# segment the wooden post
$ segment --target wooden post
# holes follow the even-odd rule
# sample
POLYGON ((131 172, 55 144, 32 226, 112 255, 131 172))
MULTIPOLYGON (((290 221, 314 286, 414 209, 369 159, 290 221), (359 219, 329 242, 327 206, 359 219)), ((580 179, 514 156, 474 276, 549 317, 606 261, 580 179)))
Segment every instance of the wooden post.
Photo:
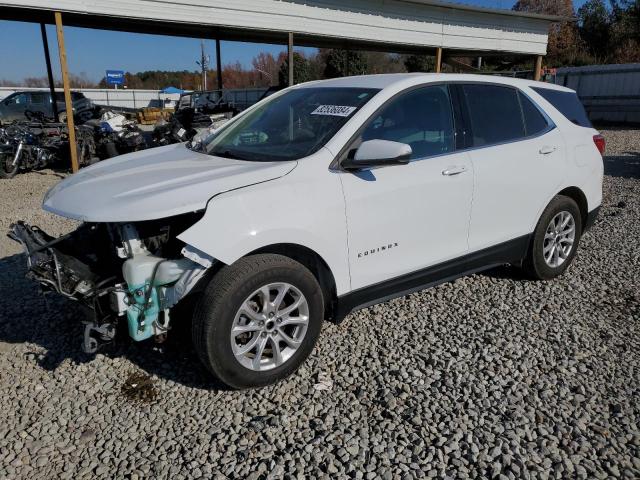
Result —
POLYGON ((288 38, 288 63, 289 67, 288 76, 288 85, 293 87, 294 83, 294 63, 293 40, 293 33, 289 31, 288 38))
POLYGON ((539 54, 536 58, 534 75, 534 79, 535 81, 539 81, 541 80, 542 70, 542 64, 543 56, 539 54))
POLYGON ((45 24, 41 22, 40 26, 46 65, 50 93, 52 105, 52 109, 53 117, 57 123, 59 120, 59 114, 57 106, 57 101, 55 93, 55 86, 52 71, 49 47, 45 24))
POLYGON ((63 83, 66 111, 67 122, 72 171, 77 172, 79 168, 78 164, 77 151, 73 110, 68 74, 66 53, 64 41, 64 37, 61 13, 56 10, 55 18, 60 61, 63 83))
POLYGON ((442 47, 438 47, 436 51, 436 59, 435 72, 437 73, 441 73, 442 65, 442 55, 443 51, 442 47))
POLYGON ((222 90, 223 86, 222 79, 222 72, 221 57, 220 40, 216 38, 216 58, 217 80, 217 86, 218 90, 222 90))

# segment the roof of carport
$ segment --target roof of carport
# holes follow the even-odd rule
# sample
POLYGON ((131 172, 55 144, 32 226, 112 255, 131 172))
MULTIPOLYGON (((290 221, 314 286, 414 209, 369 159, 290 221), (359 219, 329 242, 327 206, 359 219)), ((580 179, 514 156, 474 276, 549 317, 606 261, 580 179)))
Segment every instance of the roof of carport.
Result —
POLYGON ((498 52, 502 53, 545 54, 549 22, 559 21, 561 17, 474 7, 435 0, 305 0, 236 0, 232 3, 221 0, 117 0, 106 2, 88 2, 84 0, 34 0, 0 0, 0 18, 34 22, 52 23, 54 10, 63 12, 64 24, 71 26, 183 36, 270 43, 285 43, 289 32, 295 33, 295 44, 319 47, 335 47, 400 52, 424 52, 436 47, 455 50, 457 54, 498 52))

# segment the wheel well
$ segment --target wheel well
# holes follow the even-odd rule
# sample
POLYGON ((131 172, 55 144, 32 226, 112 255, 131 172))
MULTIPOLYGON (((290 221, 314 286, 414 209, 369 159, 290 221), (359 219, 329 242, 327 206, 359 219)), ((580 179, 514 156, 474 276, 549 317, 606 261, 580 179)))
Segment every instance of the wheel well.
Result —
POLYGON ((301 245, 295 244, 275 244, 260 248, 250 253, 249 255, 269 253, 278 254, 285 256, 297 261, 307 267, 315 277, 322 289, 325 306, 325 317, 328 319, 333 319, 335 315, 336 301, 337 297, 335 279, 330 269, 322 257, 314 251, 301 245))
POLYGON ((559 192, 558 195, 566 196, 574 200, 577 204, 580 210, 583 230, 587 222, 588 216, 588 204, 587 199, 583 192, 577 187, 568 187, 559 192))

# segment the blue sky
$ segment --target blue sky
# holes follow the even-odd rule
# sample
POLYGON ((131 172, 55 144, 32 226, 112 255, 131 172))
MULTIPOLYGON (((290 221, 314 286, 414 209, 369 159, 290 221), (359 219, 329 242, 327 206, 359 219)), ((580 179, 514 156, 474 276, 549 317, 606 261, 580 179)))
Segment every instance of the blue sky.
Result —
MULTIPOLYGON (((85 74, 91 81, 99 81, 104 75, 105 69, 118 69, 134 72, 149 70, 194 70, 198 68, 194 61, 199 57, 200 39, 135 34, 66 27, 65 32, 69 69, 74 74, 85 74)), ((29 23, 0 21, 0 79, 17 81, 27 77, 41 77, 46 75, 39 25, 29 23)), ((285 50, 286 46, 231 42, 222 42, 222 64, 239 62, 248 68, 253 57, 262 50, 276 54, 285 50)), ((496 8, 511 8, 516 0, 458 0, 458 2, 496 8)), ((52 25, 47 27, 55 76, 59 78, 58 56, 55 29, 52 25)), ((211 57, 211 61, 215 64, 215 42, 207 42, 207 50, 211 57)), ((577 9, 585 0, 574 0, 577 9)))

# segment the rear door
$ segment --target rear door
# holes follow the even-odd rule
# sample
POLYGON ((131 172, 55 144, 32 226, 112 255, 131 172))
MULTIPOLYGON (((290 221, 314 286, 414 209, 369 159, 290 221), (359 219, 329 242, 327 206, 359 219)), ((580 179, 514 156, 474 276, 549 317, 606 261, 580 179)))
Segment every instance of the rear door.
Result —
POLYGON ((48 116, 51 114, 50 101, 50 94, 46 92, 31 92, 28 110, 35 112, 40 112, 48 116))
POLYGON ((551 120, 520 90, 510 86, 485 83, 456 85, 457 91, 465 109, 469 152, 473 164, 474 180, 474 193, 469 236, 469 251, 476 251, 530 234, 534 229, 542 210, 561 184, 565 174, 564 151, 565 147, 563 139, 551 120))
POLYGON ((352 288, 356 289, 391 279, 464 255, 468 249, 467 240, 473 183, 472 166, 467 152, 456 152, 453 116, 447 85, 435 85, 422 87, 405 92, 392 99, 370 118, 357 138, 348 149, 351 155, 364 140, 380 139, 406 143, 412 147, 413 154, 408 164, 391 166, 356 172, 342 172, 340 176, 342 182, 346 206, 350 265, 352 288))

